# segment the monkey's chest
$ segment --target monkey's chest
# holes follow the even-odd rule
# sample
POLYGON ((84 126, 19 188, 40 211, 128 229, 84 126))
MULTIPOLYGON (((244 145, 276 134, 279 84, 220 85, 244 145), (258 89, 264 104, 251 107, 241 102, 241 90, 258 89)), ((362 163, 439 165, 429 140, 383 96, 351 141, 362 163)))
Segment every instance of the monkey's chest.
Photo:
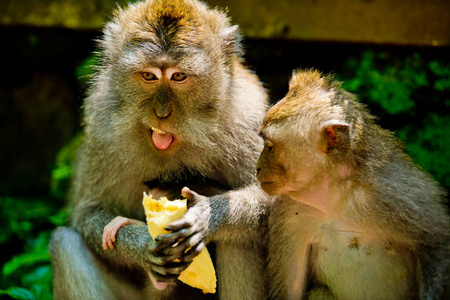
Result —
POLYGON ((412 265, 407 253, 403 252, 401 248, 391 242, 368 237, 364 232, 358 232, 345 227, 336 227, 331 224, 323 224, 318 231, 318 242, 313 244, 311 249, 312 273, 319 282, 328 286, 338 298, 357 299, 402 299, 409 289, 408 283, 412 265))

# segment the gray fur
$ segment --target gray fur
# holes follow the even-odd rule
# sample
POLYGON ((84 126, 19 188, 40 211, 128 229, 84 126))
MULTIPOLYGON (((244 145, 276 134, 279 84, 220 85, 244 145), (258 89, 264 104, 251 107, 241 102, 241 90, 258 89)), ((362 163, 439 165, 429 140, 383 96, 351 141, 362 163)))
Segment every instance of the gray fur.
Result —
POLYGON ((255 185, 209 198, 190 192, 185 194, 195 202, 183 219, 172 225, 174 230, 184 229, 171 234, 171 238, 191 236, 213 240, 226 238, 237 242, 254 237, 265 236, 260 247, 268 249, 266 274, 269 299, 418 299, 448 299, 450 275, 450 220, 444 204, 445 191, 406 154, 403 146, 393 134, 375 124, 374 118, 354 96, 346 92, 330 77, 311 70, 294 72, 288 95, 267 111, 261 129, 266 145, 257 163, 258 179, 266 193, 255 185))
MULTIPOLYGON (((193 0, 178 1, 150 0, 130 5, 126 10, 119 9, 111 22, 106 25, 99 49, 102 61, 84 104, 83 122, 85 135, 77 160, 71 198, 74 209, 71 219, 71 228, 58 228, 53 235, 50 247, 54 271, 55 298, 74 299, 112 299, 111 292, 116 298, 137 299, 142 296, 154 299, 187 299, 189 294, 197 297, 202 294, 177 282, 162 293, 153 289, 145 271, 158 272, 162 281, 169 271, 179 275, 180 269, 165 269, 163 261, 154 251, 156 245, 148 233, 146 226, 130 225, 119 229, 114 250, 103 251, 101 246, 103 227, 118 215, 145 221, 142 199, 143 191, 150 191, 145 182, 172 183, 179 192, 184 184, 189 184, 192 175, 216 182, 222 187, 237 188, 254 182, 254 164, 263 145, 257 130, 266 108, 267 96, 256 75, 243 67, 240 46, 240 37, 236 26, 231 26, 227 17, 221 12, 207 8, 203 3, 193 0), (174 108, 170 121, 177 138, 183 142, 173 152, 161 153, 151 143, 148 131, 153 118, 152 109, 161 102, 136 82, 135 73, 149 65, 155 67, 175 66, 192 75, 191 89, 182 93, 175 91, 167 94, 174 108), (129 282, 120 279, 132 276, 141 280, 129 282)), ((238 251, 228 248, 224 239, 224 246, 218 246, 217 258, 219 262, 218 277, 222 299, 259 299, 263 292, 262 281, 249 278, 250 285, 240 284, 246 280, 237 275, 250 269, 243 260, 228 266, 229 249, 235 256, 238 251)), ((252 255, 260 261, 260 253, 246 249, 241 256, 250 260, 252 255)), ((173 193, 174 186, 165 193, 173 193)))

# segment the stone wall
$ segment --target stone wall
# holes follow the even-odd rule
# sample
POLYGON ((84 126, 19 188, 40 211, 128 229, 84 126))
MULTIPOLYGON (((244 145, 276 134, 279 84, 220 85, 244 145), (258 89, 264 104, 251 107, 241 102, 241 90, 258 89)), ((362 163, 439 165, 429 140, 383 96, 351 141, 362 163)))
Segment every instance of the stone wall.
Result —
MULTIPOLYGON (((247 37, 256 38, 283 38, 310 41, 328 41, 384 44, 450 46, 450 1, 444 0, 281 0, 206 0, 212 6, 227 7, 235 23, 239 24, 247 37)), ((3 0, 0 4, 0 25, 19 25, 61 27, 76 29, 98 29, 110 18, 111 12, 117 5, 125 6, 126 0, 23 0, 19 1, 3 0)))

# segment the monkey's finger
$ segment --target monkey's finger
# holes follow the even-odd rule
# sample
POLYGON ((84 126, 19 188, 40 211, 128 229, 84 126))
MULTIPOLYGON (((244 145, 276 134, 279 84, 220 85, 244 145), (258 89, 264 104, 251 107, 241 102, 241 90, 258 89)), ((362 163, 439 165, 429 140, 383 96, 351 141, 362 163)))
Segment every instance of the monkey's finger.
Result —
POLYGON ((204 242, 204 237, 203 235, 199 233, 200 234, 195 234, 190 236, 190 237, 183 240, 176 246, 179 247, 183 247, 187 249, 194 247, 199 244, 203 242, 204 242))
POLYGON ((173 247, 168 247, 164 249, 160 252, 160 255, 163 255, 167 260, 172 259, 180 259, 185 256, 185 253, 189 250, 192 255, 188 256, 188 258, 184 260, 186 262, 190 260, 189 257, 194 257, 199 254, 199 253, 204 247, 204 241, 202 235, 198 234, 186 239, 181 241, 173 247))
POLYGON ((187 198, 188 200, 188 208, 194 205, 200 200, 201 196, 195 192, 191 190, 187 187, 184 187, 181 192, 183 197, 187 198))
POLYGON ((108 241, 108 246, 110 249, 114 249, 114 245, 111 239, 112 238, 108 239, 107 243, 108 241))
POLYGON ((123 217, 119 217, 121 216, 117 217, 111 222, 110 239, 113 242, 117 241, 116 240, 116 236, 118 231, 121 227, 131 224, 130 219, 123 217))
POLYGON ((168 278, 170 279, 173 275, 174 276, 178 277, 180 273, 186 269, 190 264, 192 262, 184 262, 178 261, 180 262, 172 262, 163 266, 153 265, 152 268, 152 274, 156 274, 157 279, 159 282, 158 278, 165 280, 168 278))
POLYGON ((177 245, 170 247, 168 247, 159 252, 159 253, 164 259, 168 261, 176 259, 180 259, 188 248, 185 246, 188 244, 184 244, 178 243, 177 245))
POLYGON ((192 235, 193 232, 187 229, 181 229, 181 230, 171 233, 160 235, 155 238, 155 241, 159 244, 163 244, 167 245, 167 244, 180 241, 185 239, 192 235))
POLYGON ((102 240, 102 246, 103 250, 107 250, 108 249, 108 245, 107 243, 110 235, 110 231, 109 227, 110 223, 104 227, 103 235, 102 240))
POLYGON ((204 242, 200 242, 199 244, 189 250, 181 257, 181 261, 186 262, 191 262, 195 257, 199 255, 202 250, 204 249, 205 245, 205 243, 204 242))
POLYGON ((194 196, 194 192, 192 191, 187 187, 183 187, 181 191, 182 196, 190 200, 194 200, 192 199, 194 196))
POLYGON ((159 273, 152 270, 150 273, 154 279, 158 282, 164 282, 169 283, 173 282, 178 279, 179 274, 177 275, 163 275, 159 273))
POLYGON ((205 243, 202 235, 198 234, 195 235, 178 243, 175 247, 165 249, 164 252, 165 255, 177 255, 178 252, 182 258, 183 256, 184 258, 186 250, 187 251, 191 251, 189 252, 192 253, 192 257, 195 257, 204 247, 205 243))
POLYGON ((102 248, 103 250, 107 250, 108 248, 107 243, 107 239, 104 234, 102 241, 102 248))
POLYGON ((167 248, 171 247, 176 243, 178 242, 178 239, 170 239, 160 242, 156 243, 153 250, 154 252, 158 253, 167 248))
POLYGON ((179 261, 181 262, 174 262, 165 266, 164 267, 164 274, 167 275, 177 275, 177 276, 188 267, 191 263, 192 262, 185 262, 179 261))
POLYGON ((138 220, 133 219, 129 219, 129 225, 147 225, 145 222, 138 220))
MULTIPOLYGON (((161 260, 161 266, 165 266, 174 262, 175 261, 181 262, 181 258, 182 258, 184 252, 176 252, 176 253, 165 255, 167 256, 162 256, 160 262, 161 260)), ((182 261, 185 262, 189 262, 187 261, 182 261)))
POLYGON ((194 229, 195 224, 193 221, 185 217, 185 218, 175 221, 171 223, 165 227, 165 230, 173 232, 171 234, 176 233, 187 234, 189 235, 195 232, 195 227, 194 229))

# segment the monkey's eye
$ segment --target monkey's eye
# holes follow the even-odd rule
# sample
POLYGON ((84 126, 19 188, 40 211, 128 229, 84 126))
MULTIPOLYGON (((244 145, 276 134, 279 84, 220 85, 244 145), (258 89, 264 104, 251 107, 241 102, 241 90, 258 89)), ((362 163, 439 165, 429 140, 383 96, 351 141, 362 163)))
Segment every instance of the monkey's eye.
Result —
POLYGON ((141 76, 144 81, 153 81, 158 80, 158 77, 154 74, 150 72, 143 72, 142 71, 141 76))
POLYGON ((188 75, 184 73, 180 72, 176 72, 172 74, 171 79, 172 80, 177 82, 181 82, 187 79, 188 75))
POLYGON ((274 151, 274 146, 272 142, 268 141, 266 141, 265 144, 265 146, 270 153, 273 153, 274 151))

